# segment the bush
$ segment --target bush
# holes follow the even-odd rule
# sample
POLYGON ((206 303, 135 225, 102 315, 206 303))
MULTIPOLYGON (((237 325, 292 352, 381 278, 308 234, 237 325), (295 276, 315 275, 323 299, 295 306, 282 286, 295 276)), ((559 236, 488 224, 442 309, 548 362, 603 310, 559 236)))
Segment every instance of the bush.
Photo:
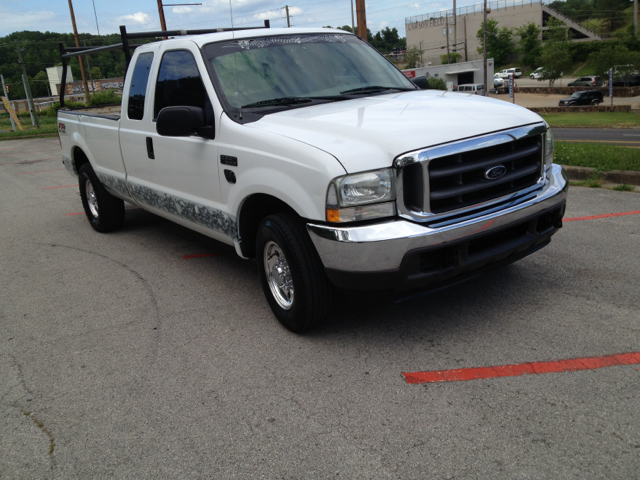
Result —
MULTIPOLYGON (((56 117, 57 113, 60 108, 60 102, 55 102, 51 107, 46 109, 39 113, 40 115, 44 115, 48 117, 56 117)), ((65 101, 65 108, 74 108, 83 107, 86 105, 81 102, 75 102, 65 101)))
POLYGON ((448 90, 446 83, 443 79, 439 78, 431 77, 428 80, 430 89, 447 90, 448 90))
POLYGON ((88 105, 91 106, 103 105, 112 104, 121 104, 121 97, 115 94, 115 90, 107 90, 105 91, 100 91, 90 95, 88 105))
POLYGON ((448 64, 450 59, 450 63, 458 63, 462 57, 463 56, 459 53, 455 52, 451 52, 448 54, 444 54, 440 55, 442 64, 448 64))

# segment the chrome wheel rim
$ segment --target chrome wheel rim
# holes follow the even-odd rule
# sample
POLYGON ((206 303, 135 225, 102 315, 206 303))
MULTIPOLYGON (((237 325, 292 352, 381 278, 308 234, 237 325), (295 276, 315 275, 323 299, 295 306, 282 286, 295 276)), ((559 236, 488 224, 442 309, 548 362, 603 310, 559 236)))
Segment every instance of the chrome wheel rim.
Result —
POLYGON ((274 241, 269 241, 264 248, 264 266, 268 284, 272 294, 279 306, 285 310, 292 309, 294 298, 294 288, 289 265, 282 249, 274 241))
POLYGON ((88 178, 86 181, 85 187, 87 202, 92 215, 97 219, 99 215, 97 198, 91 181, 88 178))

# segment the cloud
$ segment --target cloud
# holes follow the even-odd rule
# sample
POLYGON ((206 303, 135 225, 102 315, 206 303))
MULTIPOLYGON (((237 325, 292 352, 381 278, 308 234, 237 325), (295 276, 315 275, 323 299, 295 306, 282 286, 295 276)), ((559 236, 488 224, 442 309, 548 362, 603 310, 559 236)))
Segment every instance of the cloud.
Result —
POLYGON ((57 18, 55 13, 50 11, 17 12, 5 11, 3 7, 0 11, 0 17, 2 20, 0 30, 0 35, 4 36, 12 32, 24 30, 51 30, 51 21, 57 18))
POLYGON ((186 6, 177 6, 179 7, 175 7, 172 9, 172 13, 179 14, 186 14, 191 13, 195 10, 193 8, 186 6))
MULTIPOLYGON (((286 12, 284 8, 280 9, 260 13, 253 15, 253 18, 257 20, 265 20, 270 19, 268 20, 284 17, 286 17, 286 12)), ((296 7, 289 7, 289 16, 299 15, 303 13, 303 9, 296 7)))
POLYGON ((134 14, 117 17, 117 21, 123 24, 138 24, 145 25, 151 23, 151 18, 148 13, 139 12, 134 14))
POLYGON ((416 9, 421 8, 421 5, 418 3, 414 3, 416 4, 411 5, 411 8, 416 9))

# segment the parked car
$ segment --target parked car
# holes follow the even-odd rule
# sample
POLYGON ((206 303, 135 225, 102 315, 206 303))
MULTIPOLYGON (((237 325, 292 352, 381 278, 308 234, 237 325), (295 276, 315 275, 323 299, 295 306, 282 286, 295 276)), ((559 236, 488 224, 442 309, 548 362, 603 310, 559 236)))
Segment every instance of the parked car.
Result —
POLYGON ((629 87, 640 86, 640 74, 633 74, 627 77, 623 77, 613 80, 613 87, 629 87))
MULTIPOLYGON (((119 115, 100 107, 74 111, 65 109, 63 76, 57 122, 63 162, 71 175, 78 179, 80 197, 89 225, 102 234, 124 226, 125 201, 231 246, 242 259, 255 258, 267 304, 284 327, 302 333, 329 317, 337 289, 379 291, 378 296, 412 295, 450 285, 520 259, 545 247, 562 225, 568 185, 561 166, 553 163, 554 142, 551 130, 538 114, 519 106, 478 95, 454 95, 435 90, 419 89, 365 41, 345 31, 328 29, 273 29, 261 28, 210 33, 184 31, 185 37, 142 44, 131 53, 129 39, 174 35, 170 32, 131 33, 121 26, 122 43, 107 48, 124 50, 128 65, 119 115)), ((63 73, 70 57, 104 52, 105 46, 79 52, 62 48, 63 73)), ((107 248, 108 240, 84 236, 83 241, 92 252, 107 248)), ((483 92, 482 85, 461 85, 465 93, 483 92)), ((240 304, 256 292, 236 290, 240 304)), ((100 276, 100 263, 85 265, 100 276)), ((110 237, 125 246, 128 238, 110 237)), ((211 290, 214 300, 226 292, 211 290)), ((482 299, 477 308, 492 300, 482 299)))
POLYGON ((537 79, 541 81, 543 79, 544 75, 544 71, 543 67, 540 67, 530 74, 530 79, 537 79))
POLYGON ((504 79, 497 77, 499 78, 494 77, 493 82, 494 88, 498 88, 504 86, 504 82, 505 83, 504 79))
POLYGON ((513 75, 517 78, 518 78, 522 75, 522 71, 520 67, 517 67, 513 68, 505 69, 497 73, 497 75, 501 78, 507 78, 511 75, 513 75))
POLYGON ((584 76, 579 78, 574 81, 567 84, 569 86, 602 86, 603 84, 601 77, 597 76, 584 76))
POLYGON ((588 90, 584 91, 578 92, 573 93, 570 97, 563 99, 559 101, 559 106, 568 106, 591 105, 595 106, 603 102, 603 96, 601 91, 597 90, 588 90))
POLYGON ((483 95, 483 90, 484 88, 482 84, 464 84, 466 85, 461 85, 457 87, 457 92, 461 92, 477 94, 483 95))

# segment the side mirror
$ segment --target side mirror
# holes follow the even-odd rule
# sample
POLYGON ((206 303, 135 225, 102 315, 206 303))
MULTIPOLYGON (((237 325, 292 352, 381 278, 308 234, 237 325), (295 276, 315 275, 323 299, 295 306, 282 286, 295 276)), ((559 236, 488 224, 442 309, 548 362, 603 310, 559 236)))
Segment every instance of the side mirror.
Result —
POLYGON ((159 113, 156 122, 157 133, 162 136, 189 136, 198 132, 199 129, 205 126, 205 117, 203 108, 189 106, 174 106, 163 108, 159 113))
POLYGON ((421 76, 411 80, 415 85, 421 89, 430 89, 428 79, 426 76, 421 76))

